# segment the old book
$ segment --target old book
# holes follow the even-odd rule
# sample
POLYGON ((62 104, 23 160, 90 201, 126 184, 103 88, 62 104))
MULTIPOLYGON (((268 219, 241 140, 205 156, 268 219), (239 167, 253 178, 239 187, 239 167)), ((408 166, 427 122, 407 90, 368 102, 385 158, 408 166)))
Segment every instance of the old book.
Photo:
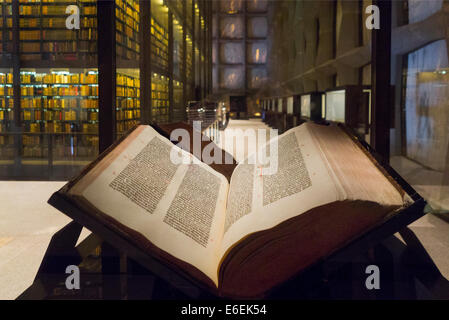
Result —
POLYGON ((141 250, 172 267, 188 274, 217 295, 229 297, 255 297, 263 294, 380 223, 408 204, 406 193, 394 183, 371 156, 341 127, 306 123, 284 133, 268 143, 265 148, 270 155, 278 145, 277 170, 268 175, 261 174, 264 166, 255 161, 254 155, 236 166, 229 183, 224 176, 169 141, 150 126, 139 126, 122 141, 103 154, 77 178, 70 182, 59 192, 98 222, 121 234, 141 250), (194 161, 190 164, 171 161, 170 152, 194 161))

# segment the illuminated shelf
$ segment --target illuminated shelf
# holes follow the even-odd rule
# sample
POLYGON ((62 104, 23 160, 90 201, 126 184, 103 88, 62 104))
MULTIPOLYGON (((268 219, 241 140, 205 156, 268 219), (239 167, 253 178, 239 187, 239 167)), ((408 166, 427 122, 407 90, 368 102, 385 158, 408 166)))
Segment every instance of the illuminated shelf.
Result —
POLYGON ((161 26, 154 18, 151 18, 151 58, 152 63, 158 67, 163 70, 168 70, 168 31, 161 26))
POLYGON ((140 79, 129 75, 119 73, 117 74, 116 91, 116 98, 117 102, 116 109, 116 123, 117 133, 120 134, 125 132, 133 127, 140 122, 141 111, 140 110, 140 79))
POLYGON ((169 78, 158 74, 154 73, 152 77, 151 92, 152 101, 151 105, 152 107, 151 111, 153 120, 157 122, 167 122, 169 119, 169 78))
POLYGON ((21 60, 76 60, 94 56, 97 50, 97 43, 96 45, 97 36, 96 1, 92 0, 75 1, 71 2, 51 1, 34 1, 20 0, 19 11, 19 24, 20 28, 19 35, 21 55, 21 60), (68 4, 76 4, 80 9, 80 31, 68 30, 66 27, 66 21, 67 15, 65 11, 68 4))
POLYGON ((11 123, 14 119, 13 89, 12 84, 13 77, 12 73, 0 73, 0 153, 4 156, 1 158, 14 158, 14 140, 13 136, 3 135, 9 131, 11 123))
POLYGON ((129 60, 135 60, 139 59, 140 50, 139 39, 139 14, 140 10, 139 5, 139 1, 133 0, 115 0, 116 8, 116 26, 117 56, 122 59, 129 60))
POLYGON ((91 134, 98 134, 98 72, 94 70, 87 70, 83 72, 72 72, 68 69, 63 71, 59 70, 54 70, 49 73, 37 70, 21 71, 21 120, 24 133, 22 137, 23 149, 23 157, 42 158, 48 157, 48 146, 51 138, 52 151, 55 157, 72 157, 76 155, 87 156, 94 156, 98 149, 98 137, 91 134), (41 133, 47 135, 39 135, 41 133))

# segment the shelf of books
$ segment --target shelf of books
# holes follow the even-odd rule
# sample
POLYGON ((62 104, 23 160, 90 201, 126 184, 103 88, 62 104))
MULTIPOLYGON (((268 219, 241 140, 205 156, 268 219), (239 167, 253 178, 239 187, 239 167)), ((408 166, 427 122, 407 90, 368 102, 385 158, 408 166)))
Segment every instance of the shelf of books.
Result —
POLYGON ((96 56, 97 48, 97 33, 96 0, 77 0, 73 1, 59 0, 20 0, 19 13, 21 60, 37 60, 62 61, 84 60, 88 59, 94 61, 96 56), (77 5, 80 11, 80 30, 66 28, 66 20, 68 16, 66 12, 68 5, 77 5))
POLYGON ((161 70, 168 71, 168 47, 169 37, 167 27, 168 26, 159 20, 165 20, 165 15, 159 14, 160 18, 158 21, 154 15, 151 19, 151 58, 152 64, 161 70))
POLYGON ((184 73, 183 58, 184 52, 183 31, 183 27, 176 18, 173 21, 173 32, 174 36, 173 43, 173 70, 174 76, 179 77, 184 73))
POLYGON ((192 57, 193 54, 192 49, 192 40, 190 35, 188 33, 186 36, 186 75, 187 83, 188 83, 192 82, 193 78, 193 71, 192 66, 193 68, 192 60, 193 62, 192 57))
POLYGON ((73 163, 75 158, 80 161, 94 158, 98 153, 98 72, 94 69, 22 69, 20 73, 21 77, 21 117, 23 132, 22 138, 23 148, 23 158, 22 163, 26 163, 26 159, 46 159, 50 157, 50 151, 53 164, 64 164, 67 159, 73 163))
POLYGON ((117 42, 116 54, 119 59, 138 61, 140 54, 139 31, 140 12, 139 4, 139 0, 115 0, 116 8, 116 44, 117 42))
MULTIPOLYGON (((120 136, 140 122, 140 79, 138 74, 137 75, 127 70, 122 70, 118 69, 116 84, 116 126, 117 134, 120 136)), ((138 73, 138 69, 133 72, 138 73)))
POLYGON ((164 123, 169 121, 169 78, 165 76, 155 73, 153 73, 152 77, 151 92, 152 101, 151 103, 152 109, 151 111, 153 120, 158 123, 164 123))
POLYGON ((11 123, 14 119, 14 115, 13 111, 14 109, 13 98, 13 77, 12 70, 7 69, 5 70, 1 70, 0 75, 0 156, 0 162, 7 161, 11 161, 14 157, 14 137, 9 133, 10 131, 11 123))
POLYGON ((182 121, 185 120, 184 117, 184 111, 185 107, 184 104, 183 87, 183 83, 179 81, 174 80, 173 83, 173 120, 174 122, 178 121, 182 121))
POLYGON ((12 7, 11 0, 0 0, 0 26, 2 30, 0 33, 0 54, 2 55, 9 52, 10 54, 12 51, 12 7))

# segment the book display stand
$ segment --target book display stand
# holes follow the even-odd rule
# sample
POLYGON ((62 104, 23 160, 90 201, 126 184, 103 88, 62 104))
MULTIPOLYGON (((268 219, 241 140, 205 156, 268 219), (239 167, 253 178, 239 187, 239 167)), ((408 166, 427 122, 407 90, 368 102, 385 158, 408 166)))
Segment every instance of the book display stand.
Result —
MULTIPOLYGON (((84 211, 66 197, 63 191, 66 186, 51 196, 48 203, 67 214, 73 221, 53 236, 33 284, 18 299, 41 299, 70 297, 78 298, 145 299, 162 297, 167 298, 216 298, 201 284, 178 268, 149 255, 130 241, 122 232, 102 223, 84 211), (67 290, 64 282, 68 276, 65 272, 67 265, 78 265, 81 271, 81 290, 67 290), (91 235, 77 245, 78 239, 83 227, 92 231, 91 235), (97 251, 101 245, 101 254, 97 251)), ((382 270, 384 278, 393 277, 395 264, 389 247, 399 246, 402 251, 412 252, 413 261, 430 259, 412 232, 406 226, 426 214, 430 209, 423 198, 368 146, 364 141, 351 134, 366 151, 378 160, 382 170, 390 178, 396 181, 412 200, 410 205, 351 241, 341 248, 304 270, 292 279, 270 291, 265 298, 330 298, 335 293, 341 297, 339 281, 343 281, 342 272, 358 263, 364 265, 377 264, 382 270), (407 246, 392 235, 398 232, 399 231, 407 246)), ((365 287, 366 276, 364 266, 359 279, 350 274, 351 280, 342 286, 350 285, 352 294, 356 287, 365 287)), ((382 290, 375 294, 377 298, 395 298, 394 288, 384 285, 382 290)), ((427 277, 427 284, 432 287, 438 280, 421 271, 421 276, 427 277)), ((373 296, 371 291, 367 297, 373 296)))

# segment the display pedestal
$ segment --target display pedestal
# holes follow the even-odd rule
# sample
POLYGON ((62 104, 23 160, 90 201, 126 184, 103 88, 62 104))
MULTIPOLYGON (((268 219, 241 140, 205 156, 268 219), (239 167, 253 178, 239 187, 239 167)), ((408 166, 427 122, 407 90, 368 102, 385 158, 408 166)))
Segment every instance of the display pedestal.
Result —
MULTIPOLYGON (((311 268, 272 292, 267 298, 272 299, 415 299, 420 298, 443 299, 449 298, 449 282, 443 278, 415 235, 409 228, 403 228, 400 233, 406 244, 393 235, 364 252, 351 256, 350 261, 343 255, 338 255, 311 268), (366 279, 370 274, 365 273, 368 265, 378 266, 380 273, 380 290, 368 290, 365 285, 366 279)), ((75 247, 82 226, 73 221, 54 235, 33 283, 18 299, 175 299, 217 298, 193 287, 190 296, 169 283, 92 234, 75 247), (67 265, 77 265, 80 269, 80 290, 68 290, 65 286, 65 280, 69 275, 64 272, 67 265), (101 256, 95 257, 95 251, 101 245, 101 256)))

